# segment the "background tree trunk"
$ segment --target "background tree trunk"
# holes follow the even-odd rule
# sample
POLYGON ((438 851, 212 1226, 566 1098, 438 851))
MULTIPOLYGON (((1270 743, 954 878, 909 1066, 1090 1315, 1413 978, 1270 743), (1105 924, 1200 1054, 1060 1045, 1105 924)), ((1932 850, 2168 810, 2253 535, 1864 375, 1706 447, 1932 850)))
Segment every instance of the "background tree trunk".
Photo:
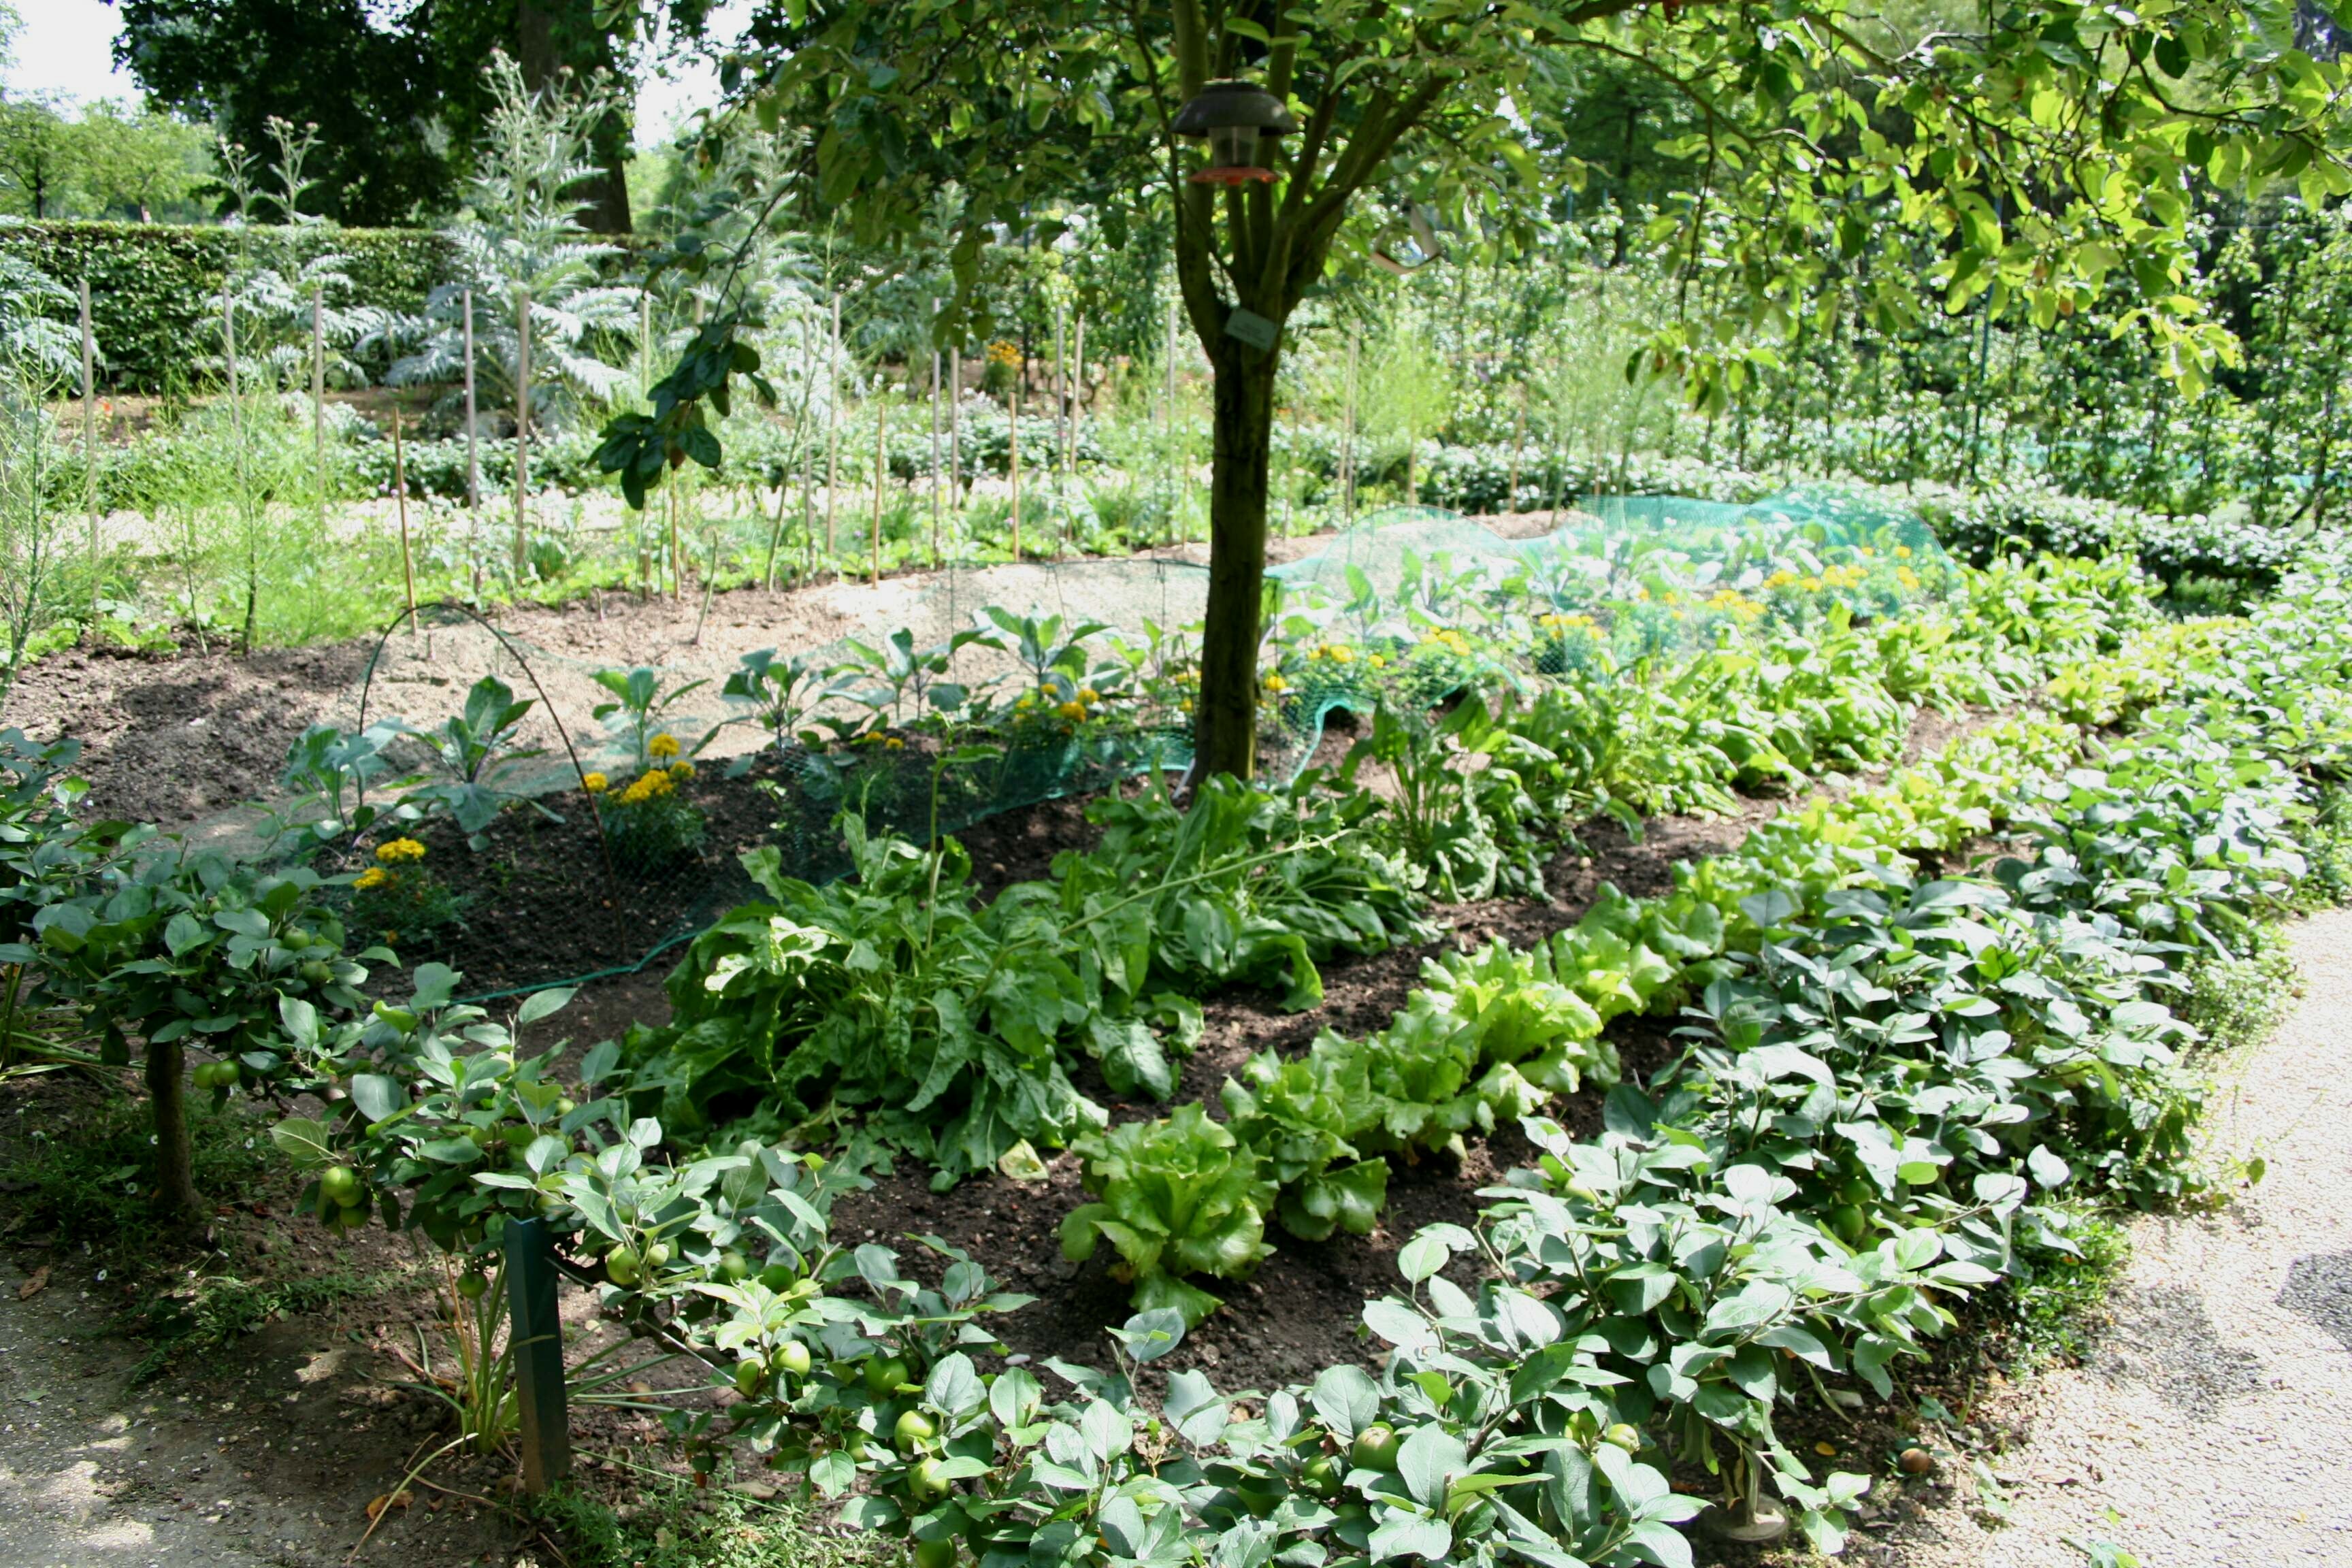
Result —
MULTIPOLYGON (((550 89, 565 70, 583 79, 601 69, 611 71, 625 91, 629 78, 594 17, 592 0, 518 0, 516 14, 516 58, 526 83, 534 92, 550 89)), ((586 206, 582 221, 593 233, 628 234, 634 229, 625 172, 633 135, 628 112, 618 110, 605 116, 591 141, 599 171, 580 186, 586 206)))
POLYGON ((188 1122, 183 1045, 176 1041, 146 1045, 144 1076, 151 1100, 155 1134, 158 1188, 155 1206, 164 1217, 192 1226, 200 1222, 203 1201, 194 1183, 192 1142, 188 1122))
POLYGON ((1255 761, 1256 664, 1263 603, 1270 451, 1278 352, 1255 356, 1234 340, 1224 340, 1214 358, 1210 581, 1202 652, 1201 698, 1195 718, 1194 780, 1220 773, 1249 779, 1255 761))

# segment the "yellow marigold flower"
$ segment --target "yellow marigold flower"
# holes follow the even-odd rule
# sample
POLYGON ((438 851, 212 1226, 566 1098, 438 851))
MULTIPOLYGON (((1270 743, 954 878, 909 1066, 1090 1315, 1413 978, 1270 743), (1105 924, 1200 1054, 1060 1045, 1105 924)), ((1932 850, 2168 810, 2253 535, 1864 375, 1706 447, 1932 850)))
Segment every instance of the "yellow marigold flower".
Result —
POLYGON ((609 780, 606 774, 601 772, 589 772, 583 776, 583 787, 588 793, 593 795, 602 794, 609 788, 609 780))
POLYGON ((904 744, 902 738, 892 736, 886 739, 885 747, 888 750, 903 750, 904 744))
POLYGON ((1187 700, 1179 703, 1179 711, 1187 715, 1192 714, 1194 708, 1192 700, 1187 700))
POLYGON ((678 742, 670 734, 665 732, 655 735, 648 743, 648 752, 655 759, 665 760, 677 756, 680 750, 678 742))
POLYGON ((376 859, 386 865, 422 859, 426 854, 425 846, 414 838, 401 837, 380 844, 374 851, 376 859))
POLYGON ((684 760, 679 760, 669 766, 667 772, 674 780, 691 779, 695 774, 695 768, 691 763, 684 760))
POLYGON ((1899 584, 1906 590, 1916 590, 1921 583, 1916 572, 1907 566, 1898 567, 1896 574, 1899 584))
POLYGON ((1822 586, 1822 580, 1818 577, 1808 576, 1801 580, 1800 586, 1808 592, 1819 592, 1822 586))
POLYGON ((1058 705, 1055 710, 1060 718, 1072 722, 1082 721, 1087 716, 1087 710, 1084 704, 1074 700, 1058 705))
POLYGON ((1894 552, 1898 559, 1909 559, 1913 553, 1911 547, 1897 545, 1894 552))
POLYGON ((1014 708, 1016 711, 1026 711, 1034 706, 1035 699, 1034 695, 1025 694, 1015 701, 1014 708))
POLYGON ((1090 687, 1085 687, 1080 689, 1076 694, 1076 700, 1084 704, 1092 705, 1100 701, 1099 692, 1090 687))
POLYGON ((1268 672, 1262 679, 1262 686, 1265 690, 1277 693, 1286 689, 1288 682, 1277 672, 1268 672))
POLYGON ((1387 661, 1384 656, 1376 653, 1369 656, 1369 662, 1371 668, 1376 669, 1384 668, 1387 661))
POLYGON ((371 867, 360 873, 354 883, 356 889, 368 890, 387 885, 393 880, 391 874, 382 867, 371 867))

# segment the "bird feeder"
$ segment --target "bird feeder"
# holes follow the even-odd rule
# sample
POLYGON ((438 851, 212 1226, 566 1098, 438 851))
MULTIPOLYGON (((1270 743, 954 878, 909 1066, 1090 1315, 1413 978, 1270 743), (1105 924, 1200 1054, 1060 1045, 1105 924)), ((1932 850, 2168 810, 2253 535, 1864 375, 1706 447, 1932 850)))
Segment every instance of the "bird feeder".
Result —
POLYGON ((1209 163, 1188 176, 1189 183, 1238 187, 1255 182, 1271 183, 1278 177, 1274 171, 1257 165, 1260 140, 1297 131, 1296 121, 1282 102, 1272 94, 1248 81, 1227 79, 1209 82, 1179 110, 1172 128, 1177 136, 1206 141, 1209 163))

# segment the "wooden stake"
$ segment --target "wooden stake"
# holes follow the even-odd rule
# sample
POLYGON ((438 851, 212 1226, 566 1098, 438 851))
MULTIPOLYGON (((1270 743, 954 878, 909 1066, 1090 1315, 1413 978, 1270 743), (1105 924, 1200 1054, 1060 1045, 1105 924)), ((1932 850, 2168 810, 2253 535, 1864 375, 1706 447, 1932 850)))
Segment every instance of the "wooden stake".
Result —
POLYGON ((95 385, 95 350, 90 283, 86 274, 80 280, 79 298, 80 353, 81 357, 85 481, 85 502, 88 523, 88 549, 91 578, 91 605, 93 621, 100 585, 100 519, 98 500, 97 432, 95 385))
POLYGON ((948 474, 951 499, 961 517, 961 499, 960 457, 961 359, 961 348, 960 343, 951 343, 948 348, 949 369, 949 442, 948 474))
POLYGON ((885 383, 877 366, 875 391, 876 446, 871 521, 871 580, 878 584, 881 573, 881 545, 884 495, 887 478, 887 401, 885 383))
POLYGON ((1356 398, 1358 374, 1359 334, 1352 331, 1349 336, 1344 390, 1344 415, 1341 467, 1341 493, 1344 524, 1352 524, 1355 500, 1353 455, 1356 423, 1356 398))
POLYGON ((1066 542, 1071 535, 1066 457, 1068 419, 1068 382, 1066 353, 1066 318, 1065 307, 1056 302, 1055 319, 1053 385, 1054 413, 1052 467, 1058 470, 1058 489, 1060 492, 1061 538, 1066 542))
MULTIPOLYGON (((931 356, 930 461, 931 557, 935 568, 941 563, 940 528, 941 519, 940 466, 941 409, 941 357, 936 344, 931 356)), ((934 301, 934 319, 937 314, 937 305, 934 301)))
MULTIPOLYGON (((1166 461, 1171 466, 1180 467, 1176 443, 1176 407, 1177 387, 1176 355, 1178 305, 1172 294, 1167 307, 1164 346, 1165 390, 1163 407, 1166 461)), ((1180 471, 1175 501, 1171 508, 1171 525, 1180 522, 1183 487, 1180 471)))
POLYGON ((1522 461, 1528 415, 1528 395, 1526 382, 1519 383, 1519 394, 1512 461, 1509 472, 1509 489, 1504 510, 1507 513, 1516 513, 1518 510, 1518 498, 1522 461))
POLYGON ((1019 427, 1027 365, 1025 360, 1018 366, 1014 378, 1009 429, 1009 468, 1012 505, 1010 519, 1012 558, 1016 563, 1021 558, 1020 432, 1019 427))
POLYGON ((838 367, 841 350, 841 304, 837 295, 832 302, 830 347, 827 363, 828 388, 825 531, 826 564, 832 565, 836 551, 836 501, 838 488, 838 442, 840 384, 838 367))
POLYGON ((521 589, 527 559, 527 499, 530 392, 530 298, 527 292, 519 296, 518 315, 519 347, 517 370, 514 531, 511 553, 512 574, 518 595, 521 589))
POLYGON ((258 541, 251 514, 251 496, 242 426, 241 397, 234 322, 233 302, 228 278, 224 277, 221 299, 223 315, 225 359, 239 497, 239 513, 247 533, 247 574, 246 612, 242 652, 251 656, 257 615, 258 541))
POLYGON ((683 595, 683 562, 680 546, 679 512, 682 502, 683 478, 675 478, 668 487, 669 503, 667 510, 668 542, 667 546, 670 596, 675 600, 683 595))
POLYGON ((462 293, 462 319, 465 362, 464 374, 464 409, 467 451, 466 494, 469 522, 469 553, 472 563, 472 595, 477 605, 481 601, 482 562, 479 545, 479 510, 480 507, 475 331, 472 293, 469 289, 462 293))
POLYGON ((404 454, 401 414, 395 402, 392 413, 396 510, 398 521, 409 634, 413 640, 418 634, 415 616, 416 601, 410 530, 405 498, 404 454))
POLYGON ((326 489, 327 486, 324 421, 323 285, 314 284, 311 306, 310 342, 311 399, 313 405, 315 518, 320 548, 324 546, 326 525, 326 489))

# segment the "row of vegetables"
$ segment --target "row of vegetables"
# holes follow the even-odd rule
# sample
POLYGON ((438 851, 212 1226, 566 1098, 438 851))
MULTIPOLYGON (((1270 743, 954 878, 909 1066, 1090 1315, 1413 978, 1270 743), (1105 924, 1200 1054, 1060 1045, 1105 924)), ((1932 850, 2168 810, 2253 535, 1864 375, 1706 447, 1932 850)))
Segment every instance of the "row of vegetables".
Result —
MULTIPOLYGON (((2233 952, 2296 898, 2313 780, 2336 775, 2351 742, 2352 658, 2341 584, 2306 573, 2249 625, 2157 629, 2074 676, 2080 698, 2132 712, 2128 734, 2091 741, 2056 719, 2021 718, 1858 795, 1767 824, 1737 853, 1688 866, 1661 899, 1612 901, 1537 955, 1498 950, 1440 964, 1379 1042, 1450 1038, 1453 1092, 1393 1094, 1344 1159, 1519 1113, 1543 1157, 1492 1194, 1478 1226, 1423 1230, 1398 1255, 1406 1289, 1365 1307, 1384 1357, 1261 1396, 1219 1394, 1200 1372, 1146 1373, 1185 1332, 1181 1300, 1143 1310, 1118 1334, 1115 1369, 1003 1363, 987 1319, 1022 1305, 951 1249, 918 1272, 884 1247, 837 1247, 824 1234, 825 1202, 854 1174, 761 1142, 678 1163, 648 1159, 663 1134, 614 1098, 570 1106, 551 1066, 441 992, 337 1030, 303 1029, 298 1059, 350 1091, 359 1114, 281 1127, 281 1141, 322 1166, 363 1169, 385 1202, 455 1245, 493 1240, 502 1215, 550 1212, 605 1257, 609 1303, 657 1320, 720 1368, 726 1408, 677 1419, 688 1441, 743 1440, 845 1503, 855 1523, 911 1533, 924 1561, 1287 1562, 1685 1563, 1693 1500, 1668 1484, 1677 1467, 1717 1471, 1735 1517, 1783 1507, 1827 1550, 1868 1478, 1814 1474, 1777 1432, 1791 1403, 1889 1394, 1891 1368, 1951 1326, 1957 1302, 2000 1281, 2022 1254, 2063 1251, 2084 1205, 2149 1199, 2179 1188, 2197 1096, 2186 1028, 2161 1001, 2200 955, 2233 952), (1646 1083, 1612 1089, 1601 1135, 1579 1142, 1532 1111, 1569 1078, 1609 1076, 1602 1013, 1640 1010, 1677 1017, 1678 1056, 1646 1083), (1989 877, 1934 875, 1930 863, 1991 833, 2009 850, 1989 877), (449 1141, 507 1145, 501 1169, 484 1170, 449 1141)), ((1134 1151, 1202 1120, 1183 1112, 1161 1127, 1129 1123, 1089 1151, 1109 1205, 1125 1160, 1129 1209, 1189 1223, 1134 1151)), ((1224 1131, 1234 1142, 1288 1100, 1255 1065, 1224 1131)), ((1304 1070, 1346 1075, 1347 1042, 1326 1040, 1304 1070)), ((593 1096, 618 1065, 601 1048, 580 1077, 593 1096)), ((1305 1175, 1273 1181, 1311 1214, 1305 1175)), ((1229 1237, 1189 1257, 1236 1257, 1229 1237)))
MULTIPOLYGON (((771 900, 721 922, 679 969, 672 1030, 597 1048, 560 1079, 561 1048, 522 1043, 563 1000, 541 993, 507 1026, 452 1000, 458 977, 428 964, 405 1005, 363 1002, 370 952, 350 957, 308 874, 126 875, 104 900, 47 898, 135 835, 101 824, 0 845, 29 936, 0 959, 45 970, 47 996, 101 1017, 145 1017, 148 1047, 204 1043, 212 1092, 319 1093, 328 1113, 280 1122, 278 1142, 319 1173, 311 1195, 331 1223, 415 1225, 456 1252, 494 1254, 508 1217, 545 1214, 601 1267, 609 1302, 696 1346, 737 1395, 725 1412, 677 1418, 689 1443, 744 1438, 872 1524, 908 1530, 922 1558, 1187 1562, 1206 1529, 1221 1560, 1684 1561, 1675 1464, 1720 1470, 1736 1512, 1773 1490, 1825 1546, 1864 1479, 1812 1476, 1774 1433, 1774 1412, 1809 1392, 1842 1402, 1950 1323, 1950 1302, 2000 1278, 2020 1248, 2063 1248, 2079 1203, 2153 1195, 2178 1183, 2195 1091, 2164 996, 2193 953, 2231 950, 2294 896, 2309 781, 2336 768, 2351 667, 2336 577, 2315 563, 2250 622, 2152 628, 2127 571, 2049 562, 1988 574, 1958 610, 1840 633, 1876 650, 1860 670, 1893 701, 2011 693, 2063 662, 2053 718, 2023 717, 1859 795, 1759 828, 1740 853, 1687 866, 1660 900, 1610 898, 1541 948, 1444 957, 1385 1031, 1249 1064, 1214 1122, 1197 1107, 1115 1129, 1080 1097, 1025 1107, 1075 1047, 1163 1096, 1197 994, 1226 979, 1276 977, 1304 1005, 1322 958, 1417 938, 1425 929, 1401 875, 1410 829, 1345 797, 1234 789, 1225 816, 1125 801, 1104 851, 984 906, 960 893, 961 852, 876 841, 860 880, 817 889, 767 875, 771 900), (986 1317, 1018 1306, 960 1254, 912 1279, 888 1248, 834 1247, 824 1215, 856 1170, 733 1135, 698 1159, 664 1150, 686 1128, 716 1129, 726 1089, 764 1102, 778 1081, 826 1086, 794 1111, 901 1110, 898 1137, 954 1175, 1016 1154, 1023 1141, 1076 1139, 1098 1200, 1069 1216, 1066 1247, 1110 1244, 1139 1290, 1116 1372, 998 1364, 986 1317), (1399 1257, 1410 1289, 1365 1311, 1388 1356, 1264 1398, 1217 1395, 1197 1372, 1139 1378, 1213 1300, 1185 1277, 1235 1278, 1262 1254, 1268 1221, 1308 1237, 1374 1223, 1391 1153, 1430 1149, 1519 1118, 1547 1153, 1469 1227, 1424 1231, 1399 1257), (1647 1083, 1610 1088, 1606 1133, 1577 1143, 1539 1116, 1554 1098, 1617 1078, 1607 1021, 1632 1011, 1680 1019, 1677 1058, 1647 1083), (1934 877, 1933 862, 1998 829, 2018 842, 1991 879, 1934 877), (2138 725, 2078 769, 2074 721, 2138 725), (200 971, 240 977, 229 1002, 190 984, 200 971)), ((1523 731, 1543 701, 1486 717, 1485 767, 1443 767, 1506 833, 1538 832, 1595 801, 1606 775, 1523 731)), ((1754 705, 1617 730, 1715 748, 1691 775, 1737 782, 1739 761, 1703 726, 1757 724, 1754 705)), ((12 801, 22 822, 68 786, 26 765, 12 801)))
MULTIPOLYGON (((832 1244, 824 1207, 853 1173, 761 1142, 678 1163, 648 1159, 663 1134, 617 1096, 570 1106, 551 1051, 521 1053, 488 1020, 429 989, 412 1008, 310 1035, 296 1056, 362 1102, 358 1115, 281 1128, 280 1139, 322 1166, 357 1165, 386 1202, 454 1245, 492 1243, 502 1215, 550 1212, 605 1258, 610 1304, 659 1320, 718 1366, 730 1403, 677 1422, 688 1442, 744 1441, 844 1504, 855 1523, 909 1532, 923 1561, 1247 1562, 1684 1563, 1694 1501, 1668 1483, 1677 1467, 1716 1470, 1735 1517, 1784 1507, 1825 1550, 1868 1478, 1813 1471, 1778 1435, 1791 1403, 1889 1394, 1891 1368, 1951 1326, 1957 1302, 2000 1281, 2021 1255, 2065 1251, 2082 1207, 2178 1191, 2198 1095, 2185 1026, 2162 1002, 2200 956, 2233 952, 2296 898, 2314 781, 2337 776, 2352 738, 2352 653, 2340 581, 2313 570, 2247 623, 2155 628, 2073 671, 2068 700, 2130 721, 2126 734, 2092 740, 2057 718, 2014 719, 1870 790, 1767 824, 1738 853, 1690 865, 1659 900, 1612 900, 1542 950, 1445 960, 1376 1042, 1320 1041, 1303 1063, 1257 1063, 1234 1088, 1225 1150, 1271 1149, 1251 1186, 1317 1223, 1314 1184, 1397 1148, 1521 1114, 1543 1158, 1494 1194, 1475 1227, 1432 1226, 1399 1253, 1406 1289, 1366 1307, 1365 1325, 1387 1350, 1377 1372, 1346 1364, 1265 1397, 1218 1393, 1201 1372, 1146 1373, 1185 1332, 1184 1300, 1156 1300, 1118 1333, 1115 1369, 1003 1363, 988 1318, 1021 1306, 961 1253, 911 1270, 888 1247, 832 1244), (1601 1136, 1578 1142, 1533 1111, 1571 1080, 1611 1076, 1604 1014, 1640 1010, 1678 1018, 1679 1055, 1647 1083, 1612 1088, 1601 1136), (1420 1094, 1392 1077, 1376 1116, 1325 1124, 1290 1109, 1417 1039, 1444 1040, 1454 1066, 1420 1094), (1996 834, 2008 851, 1988 877, 1935 875, 1934 861, 1996 834), (503 1169, 483 1170, 450 1139, 506 1144, 503 1169)), ((1190 1235, 1194 1214, 1141 1147, 1210 1124, 1193 1111, 1103 1135, 1088 1152, 1108 1208, 1169 1221, 1159 1272, 1172 1281, 1246 1251, 1235 1237, 1190 1235)), ((613 1081, 618 1053, 600 1047, 579 1076, 586 1098, 613 1081)), ((1073 1219, 1118 1243, 1102 1215, 1073 1219)))

